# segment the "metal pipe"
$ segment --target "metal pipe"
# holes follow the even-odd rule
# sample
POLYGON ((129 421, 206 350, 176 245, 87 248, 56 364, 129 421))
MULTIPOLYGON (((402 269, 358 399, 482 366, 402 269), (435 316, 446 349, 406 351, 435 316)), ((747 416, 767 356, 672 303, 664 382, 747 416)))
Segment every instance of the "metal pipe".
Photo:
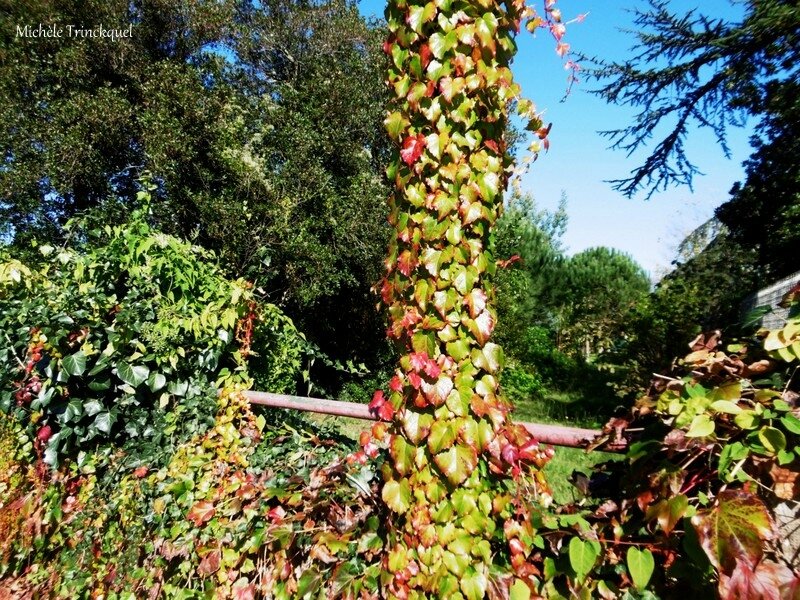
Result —
MULTIPOLYGON (((251 403, 278 408, 290 409, 367 420, 380 420, 377 416, 371 412, 366 404, 361 404, 324 399, 278 394, 266 392, 246 391, 246 396, 251 403)), ((601 431, 555 425, 520 422, 537 440, 543 443, 567 447, 581 447, 602 433, 601 431)))

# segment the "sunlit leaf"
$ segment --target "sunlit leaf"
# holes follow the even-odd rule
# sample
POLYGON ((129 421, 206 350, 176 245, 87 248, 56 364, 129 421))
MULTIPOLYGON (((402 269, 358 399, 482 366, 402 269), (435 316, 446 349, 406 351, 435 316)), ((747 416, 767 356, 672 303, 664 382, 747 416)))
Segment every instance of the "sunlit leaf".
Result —
POLYGON ((718 568, 728 570, 734 567, 738 559, 754 565, 763 555, 763 542, 773 538, 772 525, 766 507, 756 495, 740 490, 726 490, 717 496, 717 505, 710 509, 700 512, 691 519, 697 532, 700 543, 712 564, 718 568))
POLYGON ((84 372, 86 368, 86 356, 81 350, 71 355, 66 356, 62 359, 61 363, 63 370, 71 376, 81 376, 84 372))
POLYGON ((149 368, 145 365, 133 365, 124 362, 120 362, 117 367, 117 374, 122 381, 135 388, 146 380, 150 373, 149 368))
POLYGON ((382 492, 382 498, 388 507, 393 511, 400 514, 404 513, 409 509, 411 498, 411 490, 408 479, 403 478, 399 481, 395 480, 391 480, 385 483, 382 492))
POLYGON ((642 550, 634 546, 630 546, 626 554, 626 560, 629 572, 637 589, 641 590, 645 589, 653 573, 655 564, 653 556, 650 550, 646 548, 642 550))
POLYGON ((203 500, 195 503, 188 512, 186 516, 187 519, 193 522, 196 527, 199 527, 214 517, 216 510, 213 503, 207 500, 203 500))
POLYGON ((434 455, 434 461, 445 476, 452 485, 459 485, 470 475, 477 465, 478 459, 476 450, 468 446, 461 444, 457 444, 445 452, 434 455))
POLYGON ((569 543, 568 550, 569 561, 572 568, 580 580, 590 572, 594 565, 599 554, 599 544, 596 542, 582 540, 577 537, 572 537, 569 543))

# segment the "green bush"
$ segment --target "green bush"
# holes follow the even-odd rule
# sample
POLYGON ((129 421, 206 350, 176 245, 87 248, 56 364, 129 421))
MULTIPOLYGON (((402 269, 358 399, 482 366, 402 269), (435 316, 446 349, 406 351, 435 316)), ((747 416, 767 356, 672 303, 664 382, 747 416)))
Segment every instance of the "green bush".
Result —
POLYGON ((275 306, 257 301, 247 282, 226 280, 211 253, 151 229, 144 210, 135 211, 125 225, 85 228, 78 221, 71 224, 71 243, 61 248, 39 245, 40 261, 29 265, 8 257, 0 264, 0 328, 4 333, 0 345, 0 410, 14 414, 49 465, 57 465, 59 456, 82 453, 109 441, 147 443, 165 450, 173 436, 184 439, 210 425, 216 411, 216 391, 222 379, 246 376, 245 360, 252 355, 255 380, 271 391, 293 391, 309 348, 303 337, 275 306))
POLYGON ((544 396, 546 389, 544 383, 535 371, 529 367, 516 364, 506 366, 501 375, 501 383, 504 392, 514 404, 532 400, 541 400, 544 396))

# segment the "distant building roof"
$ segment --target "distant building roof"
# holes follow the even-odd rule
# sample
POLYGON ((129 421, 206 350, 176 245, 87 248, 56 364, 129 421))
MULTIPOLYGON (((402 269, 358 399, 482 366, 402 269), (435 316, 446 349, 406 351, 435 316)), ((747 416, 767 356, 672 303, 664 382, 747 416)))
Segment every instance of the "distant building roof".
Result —
POLYGON ((749 296, 743 301, 741 306, 743 315, 758 307, 765 306, 769 306, 773 309, 762 317, 761 326, 769 328, 778 328, 783 326, 786 322, 788 315, 788 308, 783 308, 777 305, 781 302, 783 297, 792 287, 800 282, 800 270, 749 296))

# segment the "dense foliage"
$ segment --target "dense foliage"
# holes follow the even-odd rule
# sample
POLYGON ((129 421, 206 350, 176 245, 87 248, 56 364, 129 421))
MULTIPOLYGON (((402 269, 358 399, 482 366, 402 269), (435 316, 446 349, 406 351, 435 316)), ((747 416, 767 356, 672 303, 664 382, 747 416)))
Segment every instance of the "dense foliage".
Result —
POLYGON ((796 562, 800 541, 796 534, 800 472, 800 406, 796 374, 800 357, 800 288, 793 291, 794 315, 782 329, 760 331, 758 338, 723 344, 719 332, 699 337, 693 342, 692 353, 682 359, 669 376, 659 376, 629 414, 612 419, 605 428, 606 438, 595 441, 628 448, 625 461, 601 464, 590 479, 577 480, 589 500, 542 518, 541 534, 550 546, 543 551, 546 597, 664 597, 710 597, 716 590, 721 598, 758 598, 795 599, 800 593, 800 576, 796 562))
POLYGON ((192 428, 214 416, 217 379, 241 369, 248 354, 256 353, 261 370, 257 378, 271 389, 293 391, 310 348, 285 315, 272 305, 257 302, 247 282, 226 280, 206 251, 150 229, 145 209, 134 212, 128 225, 86 230, 74 221, 70 227, 73 243, 61 248, 39 245, 40 261, 31 267, 12 259, 2 265, 3 294, 0 299, 3 339, 0 403, 5 412, 11 412, 38 442, 46 463, 57 466, 59 454, 87 451, 110 441, 129 441, 170 452, 170 436, 163 431, 168 425, 185 437, 195 432, 192 428), (188 423, 181 422, 182 413, 197 413, 188 423))
MULTIPOLYGON (((358 574, 372 564, 357 557, 373 557, 382 545, 377 533, 381 521, 370 485, 375 478, 369 470, 350 471, 338 457, 347 450, 291 416, 275 422, 253 413, 240 388, 256 381, 275 390, 292 391, 313 349, 275 306, 256 300, 249 283, 225 279, 212 254, 150 228, 145 209, 133 213, 128 224, 95 230, 78 222, 70 224, 71 240, 65 247, 39 246, 40 259, 27 265, 6 256, 0 266, 0 302, 3 324, 0 438, 4 471, 0 485, 0 577, 2 588, 17 597, 138 597, 145 593, 169 597, 251 597, 258 592, 286 598, 317 591, 324 596, 358 594, 358 574), (318 563, 314 569, 305 569, 309 555, 318 563)), ((375 565, 367 586, 376 589, 375 565)))
MULTIPOLYGON (((541 468, 554 453, 509 419, 511 406, 499 387, 504 352, 491 338, 498 318, 507 318, 496 340, 507 341, 511 363, 502 380, 510 398, 539 396, 559 379, 586 382, 657 327, 662 337, 689 315, 733 310, 735 299, 706 275, 737 258, 736 276, 755 273, 733 224, 646 298, 648 278, 629 257, 600 247, 566 258, 559 243, 566 214, 537 212, 530 198, 513 197, 502 220, 502 197, 512 165, 506 127, 513 102, 541 142, 548 131, 510 76, 515 33, 525 19, 529 29, 549 28, 564 55, 564 21, 551 0, 540 15, 519 1, 413 4, 395 0, 387 8, 389 81, 395 100, 384 123, 394 145, 390 153, 374 127, 382 93, 371 85, 380 66, 374 36, 347 3, 194 3, 179 12, 147 3, 109 4, 100 13, 111 22, 132 20, 145 45, 108 46, 91 39, 71 47, 9 42, 9 61, 0 73, 9 97, 3 134, 6 235, 15 239, 0 258, 0 586, 18 597, 448 598, 526 600, 532 597, 670 598, 679 595, 796 599, 800 592, 791 522, 796 519, 800 467, 797 365, 800 360, 800 318, 796 307, 784 328, 723 345, 719 333, 699 337, 671 374, 659 376, 633 410, 612 419, 596 444, 628 453, 576 482, 587 498, 555 507, 541 468), (321 338, 333 340, 342 327, 369 329, 364 292, 383 233, 376 196, 383 188, 374 168, 389 155, 391 245, 380 287, 400 365, 370 405, 379 420, 355 447, 299 417, 258 415, 246 400, 246 387, 292 392, 318 352, 268 297, 294 307, 321 338), (155 169, 157 185, 136 183, 129 159, 155 169), (109 127, 108 147, 94 145, 92 123, 109 127), (206 250, 160 231, 194 233, 206 250), (495 310, 493 285, 498 267, 503 302, 495 310), (74 144, 76 162, 61 160, 74 144), (66 220, 86 207, 85 218, 66 220), (34 242, 43 231, 51 243, 34 242)), ((777 194, 779 242, 757 241, 762 259, 781 272, 792 244, 793 196, 777 194)), ((739 203, 722 218, 738 222, 775 155, 769 147, 754 159, 739 203)), ((16 8, 26 18, 79 18, 100 7, 40 4, 16 8)), ((771 132, 792 130, 776 116, 771 132)), ((774 51, 756 48, 753 55, 772 60, 774 51)))
POLYGON ((492 282, 496 267, 492 232, 502 207, 502 195, 511 165, 505 134, 509 105, 517 99, 520 114, 530 119, 529 129, 547 135, 530 102, 521 99, 509 67, 516 48, 512 38, 526 17, 532 26, 562 27, 560 13, 549 5, 543 20, 521 2, 439 3, 409 4, 402 0, 388 4, 387 13, 389 36, 384 48, 392 60, 387 78, 396 98, 384 124, 397 149, 386 172, 393 186, 390 221, 394 228, 381 293, 390 318, 389 333, 402 353, 387 394, 377 391, 370 406, 384 420, 362 437, 363 449, 356 458, 366 460, 388 447, 389 458, 383 465, 382 498, 392 513, 382 568, 382 592, 389 598, 445 597, 478 600, 488 595, 500 598, 530 596, 536 567, 528 561, 526 548, 533 533, 529 503, 549 498, 539 470, 549 454, 524 429, 508 420, 509 403, 499 395, 498 373, 503 361, 501 348, 489 340, 496 322, 492 282))

